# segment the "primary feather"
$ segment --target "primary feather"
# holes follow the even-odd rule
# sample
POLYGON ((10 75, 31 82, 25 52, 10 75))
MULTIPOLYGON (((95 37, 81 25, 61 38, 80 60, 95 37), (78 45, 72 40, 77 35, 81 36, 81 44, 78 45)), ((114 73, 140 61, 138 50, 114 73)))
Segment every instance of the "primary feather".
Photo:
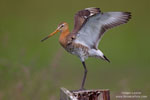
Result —
POLYGON ((127 23, 127 22, 131 17, 131 16, 130 12, 109 12, 103 13, 99 11, 101 10, 97 11, 99 9, 97 8, 87 8, 84 10, 82 10, 82 12, 86 12, 88 11, 86 18, 84 14, 81 16, 81 12, 80 14, 80 18, 81 17, 84 17, 84 20, 80 26, 82 25, 83 26, 79 29, 78 30, 76 34, 76 39, 74 41, 75 43, 79 43, 84 45, 90 48, 93 48, 98 49, 98 45, 102 36, 104 33, 106 31, 111 28, 115 27, 121 24, 127 23), (94 12, 95 11, 97 12, 94 12))

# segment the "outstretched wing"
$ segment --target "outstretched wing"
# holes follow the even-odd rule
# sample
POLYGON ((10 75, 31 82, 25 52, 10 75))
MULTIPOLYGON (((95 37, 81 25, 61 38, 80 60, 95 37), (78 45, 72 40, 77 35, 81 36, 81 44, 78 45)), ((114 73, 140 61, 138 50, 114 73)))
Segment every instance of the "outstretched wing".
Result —
POLYGON ((83 10, 77 12, 74 17, 74 28, 72 32, 72 33, 76 34, 74 33, 77 33, 86 22, 88 18, 97 14, 100 13, 100 9, 99 8, 91 7, 92 8, 87 8, 83 10))
MULTIPOLYGON (((80 24, 80 29, 79 27, 78 31, 75 31, 76 37, 74 41, 76 43, 78 43, 88 46, 88 47, 98 49, 98 45, 101 38, 105 31, 106 31, 111 28, 115 27, 121 24, 127 23, 128 21, 131 17, 131 13, 129 12, 111 12, 101 13, 99 10, 99 12, 95 14, 92 16, 90 16, 85 19, 86 21, 83 22, 82 27, 80 24)), ((89 9, 85 9, 88 10, 91 14, 90 10, 91 8, 88 8, 89 9)), ((93 8, 91 9, 96 9, 98 8, 93 8)), ((75 25, 76 27, 78 26, 76 25, 75 25)), ((76 22, 75 24, 77 24, 76 22)))

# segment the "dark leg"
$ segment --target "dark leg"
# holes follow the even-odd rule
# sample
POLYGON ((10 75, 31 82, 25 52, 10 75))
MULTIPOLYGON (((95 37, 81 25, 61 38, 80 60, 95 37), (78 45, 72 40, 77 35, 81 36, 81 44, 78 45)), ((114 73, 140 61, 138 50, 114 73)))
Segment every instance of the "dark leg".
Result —
POLYGON ((85 89, 84 88, 85 80, 86 80, 87 70, 85 63, 86 62, 82 62, 84 69, 84 74, 81 86, 81 90, 85 89))

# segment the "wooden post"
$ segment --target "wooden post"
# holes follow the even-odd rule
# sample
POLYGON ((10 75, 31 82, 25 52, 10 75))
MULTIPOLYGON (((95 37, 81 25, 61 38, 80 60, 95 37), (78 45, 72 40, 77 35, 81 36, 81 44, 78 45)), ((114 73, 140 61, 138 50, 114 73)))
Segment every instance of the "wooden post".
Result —
POLYGON ((72 92, 64 88, 61 88, 60 99, 61 100, 110 100, 110 93, 108 89, 104 89, 90 90, 75 91, 72 91, 72 92))

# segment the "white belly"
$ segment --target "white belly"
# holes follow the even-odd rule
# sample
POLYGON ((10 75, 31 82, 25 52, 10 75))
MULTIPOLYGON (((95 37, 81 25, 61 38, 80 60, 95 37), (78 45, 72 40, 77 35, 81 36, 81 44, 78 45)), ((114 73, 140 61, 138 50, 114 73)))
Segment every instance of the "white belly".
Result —
POLYGON ((81 61, 85 61, 85 59, 87 59, 89 57, 95 57, 102 58, 103 57, 103 53, 99 50, 89 48, 80 44, 73 43, 73 44, 67 46, 67 48, 65 48, 68 52, 79 57, 81 61))
POLYGON ((83 61, 88 58, 89 54, 88 50, 90 49, 82 45, 78 44, 73 44, 68 46, 67 46, 66 50, 70 53, 77 56, 82 60, 80 61, 83 61))

